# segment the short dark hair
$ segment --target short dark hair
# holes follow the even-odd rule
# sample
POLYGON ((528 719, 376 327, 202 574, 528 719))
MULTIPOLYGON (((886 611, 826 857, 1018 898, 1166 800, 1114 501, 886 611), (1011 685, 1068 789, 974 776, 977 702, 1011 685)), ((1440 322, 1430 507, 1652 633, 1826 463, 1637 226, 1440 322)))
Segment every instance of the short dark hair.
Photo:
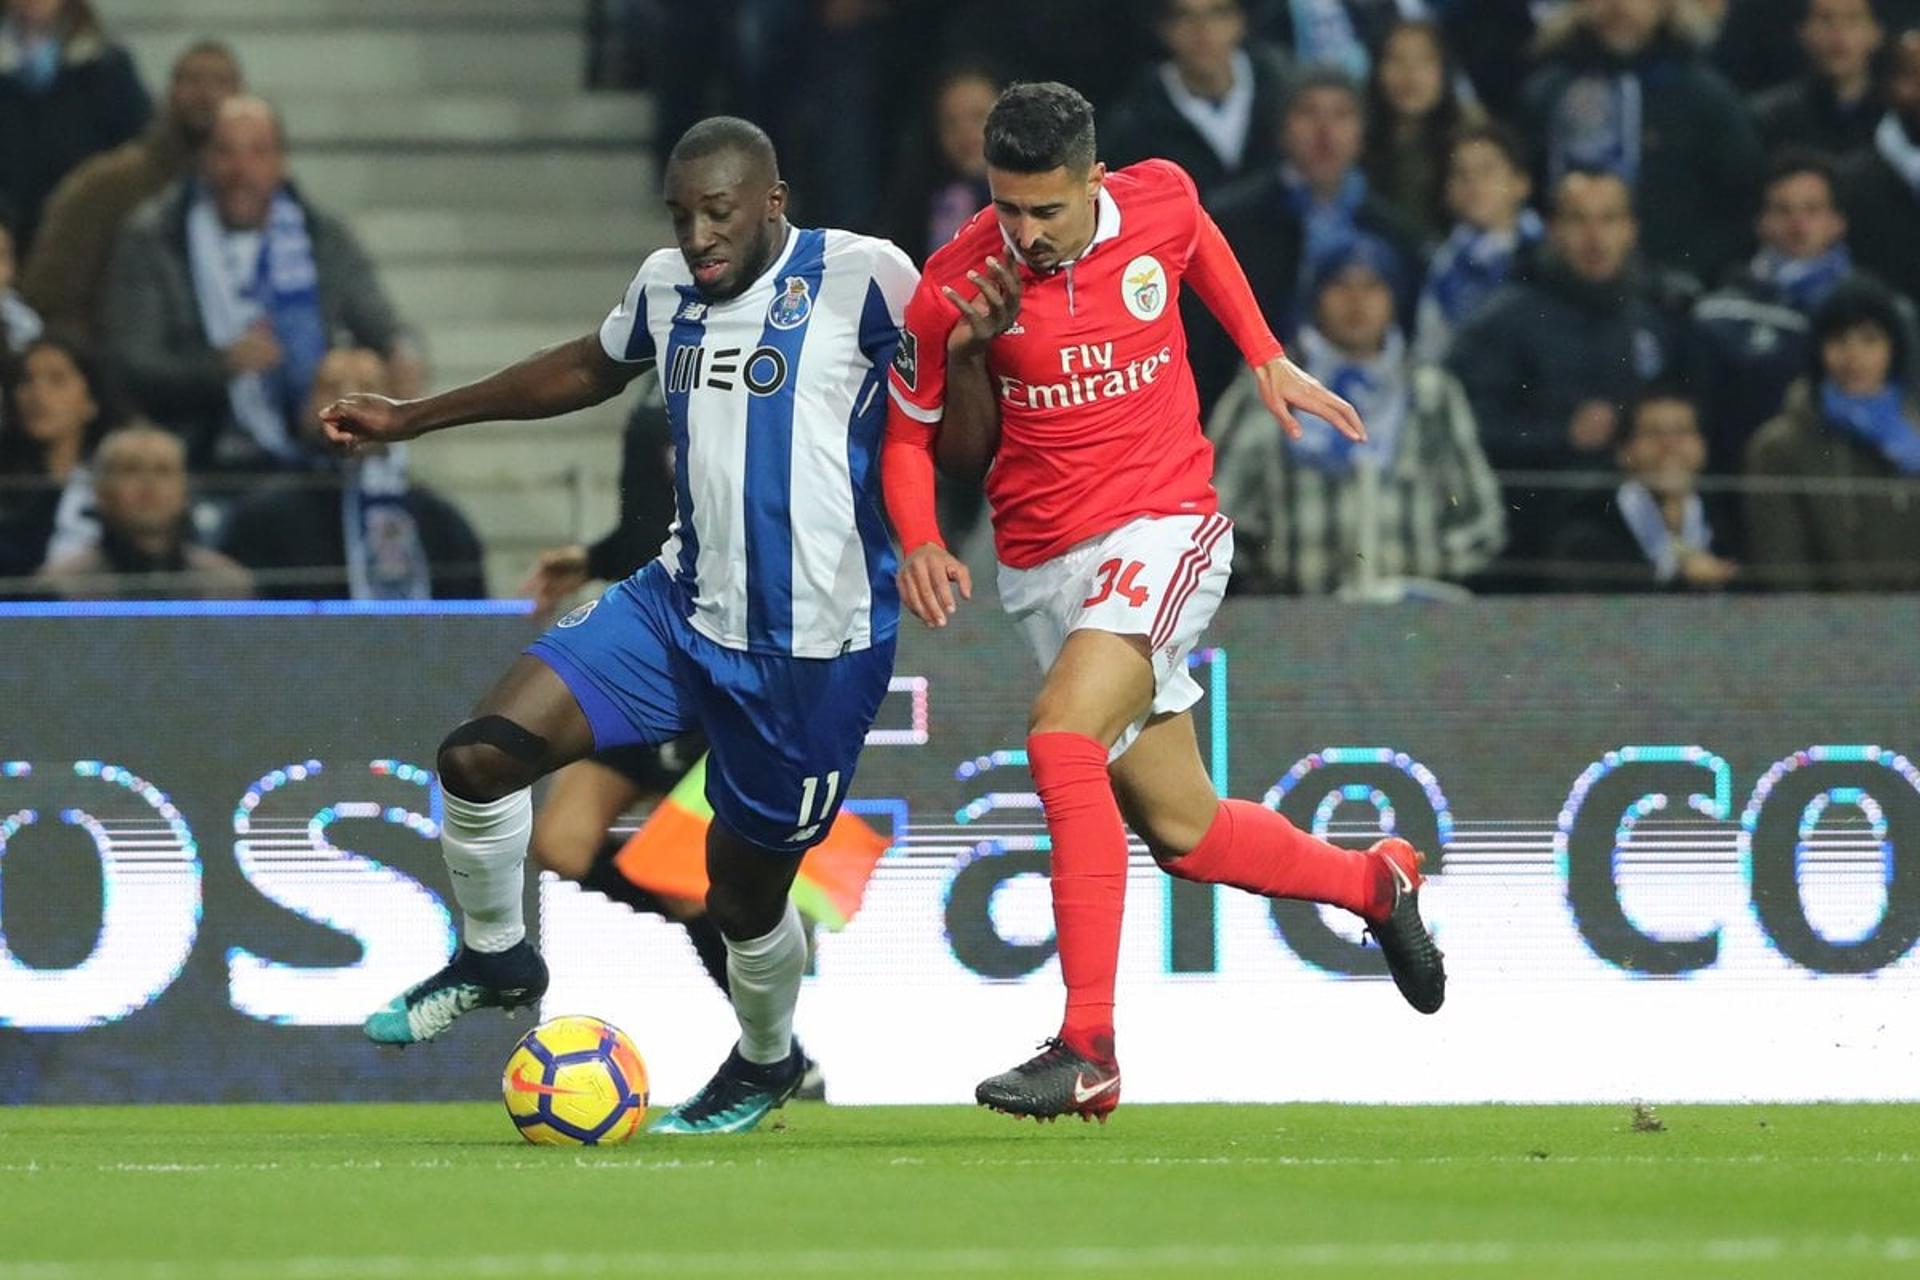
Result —
POLYGON ((1614 182, 1624 190, 1628 199, 1630 213, 1632 213, 1633 187, 1622 174, 1615 170, 1602 167, 1573 167, 1560 174, 1554 182, 1550 192, 1548 206, 1551 216, 1558 217, 1568 185, 1575 179, 1602 180, 1614 182))
POLYGON ((1837 167, 1829 157, 1814 149, 1803 147, 1790 147, 1777 152, 1769 161, 1762 188, 1763 197, 1777 185, 1787 180, 1805 175, 1817 176, 1826 184, 1831 202, 1838 208, 1840 201, 1840 181, 1837 167))
POLYGON ((175 57, 172 66, 175 70, 188 59, 206 55, 213 55, 221 57, 237 72, 243 72, 238 58, 229 44, 217 38, 198 38, 175 57))
POLYGON ((1622 420, 1623 427, 1622 440, 1629 439, 1637 427, 1640 412, 1654 403, 1676 402, 1686 404, 1694 411, 1697 425, 1699 423, 1701 406, 1698 399, 1684 383, 1672 377, 1661 377, 1642 386, 1627 402, 1622 420))
POLYGON ((1884 285, 1869 277, 1856 275, 1839 284, 1814 313, 1811 325, 1810 364, 1816 381, 1825 377, 1824 348, 1830 341, 1854 329, 1871 326, 1886 334, 1892 350, 1888 376, 1889 383, 1904 382, 1909 358, 1909 334, 1895 294, 1884 285))
POLYGON ((690 162, 726 152, 735 152, 744 156, 773 182, 779 179, 777 155, 773 142, 763 129, 744 118, 723 115, 703 119, 687 129, 675 143, 668 157, 669 164, 690 162))
POLYGON ((1511 168, 1524 175, 1530 175, 1526 145, 1517 131, 1502 123, 1490 119, 1465 125, 1453 132, 1449 148, 1449 156, 1465 145, 1474 144, 1486 144, 1498 150, 1511 168))
POLYGON ((1349 71, 1337 65, 1321 63, 1310 65, 1300 70, 1293 78, 1287 92, 1281 113, 1283 119, 1297 108, 1308 93, 1321 90, 1336 90, 1347 94, 1364 115, 1367 109, 1367 100, 1363 86, 1349 71))
POLYGON ((1014 173, 1045 173, 1061 167, 1076 173, 1089 171, 1096 158, 1096 138, 1093 108, 1086 98, 1070 86, 1056 82, 1013 84, 998 97, 985 128, 985 154, 989 166, 1014 173))
MULTIPOLYGON (((1177 0, 1155 0, 1152 6, 1155 21, 1163 23, 1172 18, 1177 0)), ((1247 7, 1243 0, 1226 0, 1236 10, 1244 13, 1247 7)))

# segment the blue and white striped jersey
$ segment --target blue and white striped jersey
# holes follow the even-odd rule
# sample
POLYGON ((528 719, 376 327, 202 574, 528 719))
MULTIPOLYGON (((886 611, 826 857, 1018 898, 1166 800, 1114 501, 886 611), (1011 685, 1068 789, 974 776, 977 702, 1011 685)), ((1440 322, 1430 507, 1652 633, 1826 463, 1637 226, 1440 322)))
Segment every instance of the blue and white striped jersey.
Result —
POLYGON ((677 249, 662 249, 648 258, 600 329, 603 348, 617 362, 657 362, 674 438, 677 518, 661 556, 686 598, 687 617, 696 629, 724 647, 758 653, 820 658, 863 649, 896 633, 898 618, 896 564, 880 503, 879 453, 886 417, 886 376, 919 274, 905 254, 887 241, 842 231, 793 229, 774 263, 743 294, 723 302, 704 299, 677 249))

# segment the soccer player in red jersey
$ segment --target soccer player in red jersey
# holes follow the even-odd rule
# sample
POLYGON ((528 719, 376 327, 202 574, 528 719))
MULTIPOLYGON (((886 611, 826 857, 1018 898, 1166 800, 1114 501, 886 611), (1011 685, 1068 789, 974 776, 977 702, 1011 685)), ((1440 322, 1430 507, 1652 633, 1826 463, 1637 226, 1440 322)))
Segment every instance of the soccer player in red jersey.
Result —
POLYGON ((1190 286, 1236 340, 1279 424, 1297 436, 1296 411, 1315 414, 1358 441, 1365 431, 1352 407, 1288 360, 1263 320, 1241 269, 1180 168, 1156 159, 1110 173, 1095 161, 1094 115, 1084 97, 1063 84, 1021 84, 999 98, 986 129, 992 204, 927 262, 890 375, 892 406, 882 465, 886 502, 904 548, 902 602, 930 626, 943 626, 971 587, 967 569, 942 544, 933 507, 935 453, 952 468, 994 454, 988 478, 1002 601, 1047 671, 1029 718, 1028 757, 1051 835, 1054 920, 1067 998, 1064 1025, 1036 1057, 978 1086, 979 1103, 1014 1115, 1106 1117, 1121 1096, 1112 1014, 1128 854, 1122 813, 1167 873, 1186 879, 1341 906, 1366 920, 1404 997, 1424 1013, 1444 1000, 1444 963, 1418 912, 1421 854, 1394 837, 1357 852, 1319 840, 1258 803, 1218 799, 1202 762, 1188 710, 1201 696, 1185 662, 1221 600, 1230 571, 1233 530, 1217 505, 1177 301, 1190 286))

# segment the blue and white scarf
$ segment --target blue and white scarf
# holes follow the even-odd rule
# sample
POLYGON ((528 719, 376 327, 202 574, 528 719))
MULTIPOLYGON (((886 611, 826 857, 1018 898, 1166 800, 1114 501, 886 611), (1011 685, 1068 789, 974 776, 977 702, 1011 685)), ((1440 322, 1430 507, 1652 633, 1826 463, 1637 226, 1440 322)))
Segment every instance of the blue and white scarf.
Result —
POLYGON ((1643 128, 1643 90, 1639 75, 1629 72, 1613 73, 1593 72, 1581 75, 1570 82, 1553 108, 1549 137, 1551 178, 1555 185, 1568 171, 1596 171, 1617 174, 1631 189, 1636 183, 1640 165, 1643 128))
POLYGON ((348 463, 344 477, 342 502, 349 590, 354 600, 423 600, 432 598, 430 565, 417 522, 407 502, 408 486, 406 450, 399 446, 348 463))
POLYGON ((1876 131, 1874 140, 1876 149, 1881 156, 1906 182, 1916 195, 1920 197, 1920 145, 1911 138, 1897 115, 1890 111, 1885 115, 1876 131))
POLYGON ((1665 584, 1677 578, 1682 558, 1688 553, 1710 551, 1712 532, 1706 520, 1704 504, 1698 493, 1689 495, 1685 504, 1680 533, 1676 536, 1666 523, 1659 500, 1639 481, 1629 480, 1621 485, 1616 494, 1616 509, 1655 571, 1656 581, 1665 584))
POLYGON ((1330 201, 1320 201, 1302 175, 1290 164, 1282 169, 1282 181, 1288 204, 1302 223, 1303 239, 1300 281, 1302 285, 1313 275, 1317 263, 1326 255, 1344 246, 1354 236, 1357 214, 1368 193, 1368 182, 1357 166, 1346 174, 1339 190, 1330 201))
POLYGON ((230 346, 263 318, 269 323, 284 358, 279 367, 230 379, 229 398, 235 419, 264 452, 289 462, 304 456, 291 425, 304 408, 315 374, 329 344, 320 304, 316 266, 304 210, 284 188, 274 196, 257 258, 250 273, 236 267, 227 251, 227 235, 209 192, 197 187, 187 214, 188 255, 199 310, 208 339, 218 350, 230 346))
POLYGON ((1909 417, 1902 387, 1890 382, 1878 394, 1862 396, 1846 395, 1828 378, 1823 380, 1820 390, 1821 407, 1825 418, 1861 441, 1871 445, 1904 475, 1920 475, 1920 424, 1909 417))
POLYGON ((1543 239, 1544 223, 1531 209, 1522 209, 1514 227, 1504 231, 1486 231, 1463 223, 1456 226, 1432 257, 1417 310, 1417 358, 1431 363, 1441 358, 1455 328, 1510 277, 1518 251, 1543 239))
POLYGON ((1303 411, 1295 413, 1303 434, 1299 440, 1286 440, 1286 447, 1297 461, 1329 475, 1345 476, 1363 461, 1384 470, 1393 461, 1411 407, 1412 395, 1405 339, 1397 327, 1389 329, 1382 351, 1370 360, 1359 361, 1342 352, 1312 326, 1303 326, 1295 343, 1295 354, 1306 370, 1355 407, 1367 429, 1366 443, 1352 442, 1325 419, 1303 411))
POLYGON ((1774 288, 1793 309, 1807 315, 1816 310, 1832 291, 1851 274, 1853 266, 1850 251, 1844 243, 1839 243, 1825 253, 1812 258, 1798 259, 1790 258, 1772 249, 1762 249, 1751 262, 1750 269, 1755 279, 1774 288))

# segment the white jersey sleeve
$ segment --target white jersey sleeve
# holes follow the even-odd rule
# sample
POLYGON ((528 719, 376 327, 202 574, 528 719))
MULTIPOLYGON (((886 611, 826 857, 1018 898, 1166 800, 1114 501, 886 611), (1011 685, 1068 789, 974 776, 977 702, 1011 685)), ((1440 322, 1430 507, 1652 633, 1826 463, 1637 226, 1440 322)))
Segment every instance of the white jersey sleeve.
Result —
POLYGON ((600 326, 600 342, 605 353, 614 361, 625 364, 645 364, 654 362, 658 356, 652 324, 656 318, 651 313, 659 310, 659 297, 649 298, 664 286, 671 294, 671 286, 661 268, 663 256, 678 257, 675 250, 661 250, 650 256, 635 274, 622 297, 607 315, 600 326))

